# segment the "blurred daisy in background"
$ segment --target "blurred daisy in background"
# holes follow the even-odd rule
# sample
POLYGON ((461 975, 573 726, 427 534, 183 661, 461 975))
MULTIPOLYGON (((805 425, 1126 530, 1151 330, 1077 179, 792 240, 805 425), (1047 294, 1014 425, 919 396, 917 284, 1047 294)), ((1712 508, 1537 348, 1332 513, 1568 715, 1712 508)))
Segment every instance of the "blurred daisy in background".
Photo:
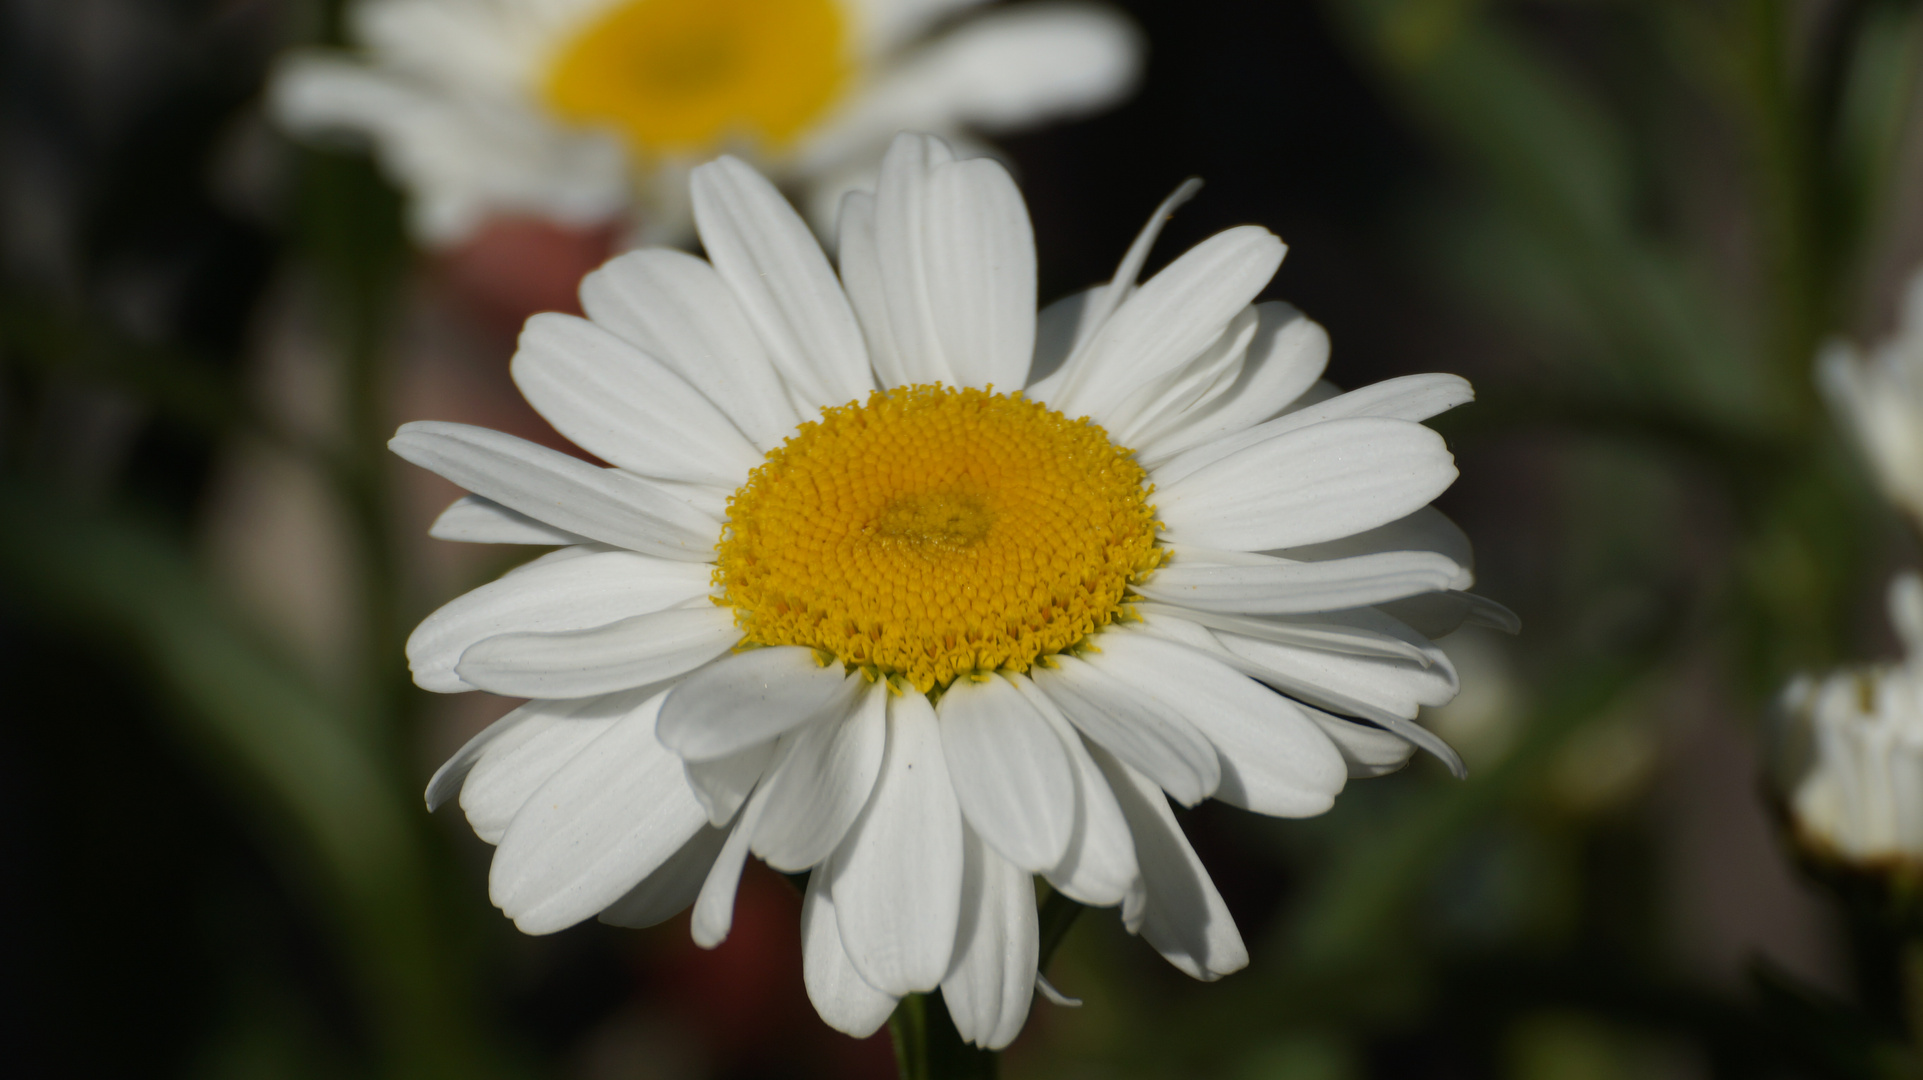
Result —
POLYGON ((490 894, 524 932, 551 933, 596 915, 616 925, 651 926, 691 905, 698 943, 725 939, 746 856, 810 876, 802 916, 807 990, 828 1023, 859 1036, 875 1031, 905 994, 940 989, 964 1039, 999 1048, 1020 1032, 1037 978, 1036 874, 1078 902, 1120 908, 1124 923, 1190 976, 1212 980, 1248 962, 1239 931, 1169 808, 1212 798, 1282 818, 1322 814, 1349 778, 1394 771, 1421 745, 1461 769, 1453 752, 1412 719, 1457 694, 1456 671, 1430 638, 1468 621, 1513 626, 1507 611, 1472 596, 1467 539, 1429 504, 1457 475, 1444 441, 1420 422, 1472 398, 1455 375, 1413 375, 1342 394, 1322 380, 1328 336, 1287 304, 1253 302, 1283 260, 1284 244, 1259 226, 1225 230, 1136 285, 1161 224, 1193 183, 1160 207, 1110 282, 1037 312, 1035 251, 1026 207, 1005 168, 922 135, 894 140, 874 191, 850 193, 840 214, 839 277, 799 215, 748 164, 726 157, 692 171, 692 209, 709 261, 662 248, 621 255, 581 283, 586 318, 547 313, 528 321, 512 372, 535 409, 608 468, 485 429, 435 422, 406 424, 391 443, 398 454, 471 490, 433 528, 448 540, 564 546, 430 615, 408 644, 416 682, 435 692, 485 691, 534 699, 474 738, 430 783, 429 806, 455 795, 494 854, 490 894))
POLYGON ((531 219, 575 230, 614 226, 645 242, 680 243, 690 233, 687 169, 723 151, 743 157, 798 193, 818 229, 827 230, 841 192, 872 178, 887 141, 898 129, 928 130, 958 140, 1082 114, 1113 104, 1133 87, 1142 62, 1140 36, 1121 15, 1089 3, 1026 3, 961 17, 972 0, 361 0, 348 16, 358 55, 309 50, 286 57, 270 86, 270 108, 284 127, 302 135, 364 139, 411 200, 409 221, 417 241, 434 248, 461 244, 494 219, 531 219))
POLYGON ((1841 340, 1830 342, 1818 356, 1817 381, 1838 421, 1859 446, 1881 491, 1919 527, 1923 529, 1923 271, 1910 280, 1900 309, 1898 328, 1866 360, 1852 344, 1841 340))
POLYGON ((1788 801, 1799 844, 1820 857, 1860 866, 1923 865, 1923 579, 1908 571, 1892 581, 1888 594, 1890 617, 1907 653, 1902 661, 1835 671, 1821 678, 1798 676, 1785 691, 1777 711, 1773 762, 1780 789, 1788 801))

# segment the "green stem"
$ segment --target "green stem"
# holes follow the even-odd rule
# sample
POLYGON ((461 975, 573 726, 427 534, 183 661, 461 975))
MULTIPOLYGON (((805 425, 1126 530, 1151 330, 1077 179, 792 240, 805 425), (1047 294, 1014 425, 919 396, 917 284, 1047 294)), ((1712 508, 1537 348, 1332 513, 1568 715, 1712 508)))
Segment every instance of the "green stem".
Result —
POLYGON ((895 1045, 898 1066, 902 1080, 992 1080, 998 1075, 999 1053, 967 1045, 956 1031, 940 992, 928 994, 912 994, 902 999, 889 1022, 895 1045))
POLYGON ((1040 944, 1038 954, 1038 972, 1045 973, 1052 957, 1085 906, 1058 891, 1051 891, 1041 909, 1039 917, 1040 944))

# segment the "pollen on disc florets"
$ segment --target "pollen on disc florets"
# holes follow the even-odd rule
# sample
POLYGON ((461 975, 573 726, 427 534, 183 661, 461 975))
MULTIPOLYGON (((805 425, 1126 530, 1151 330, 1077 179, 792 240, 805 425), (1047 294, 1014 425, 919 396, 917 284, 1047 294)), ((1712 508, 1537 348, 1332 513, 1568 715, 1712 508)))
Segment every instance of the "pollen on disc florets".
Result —
POLYGON ((1072 420, 1020 395, 937 385, 904 386, 825 411, 769 454, 729 500, 729 525, 717 548, 718 602, 733 607, 747 641, 763 645, 800 645, 822 650, 848 665, 903 678, 925 694, 973 671, 1023 671, 1123 616, 1128 586, 1162 564, 1144 469, 1087 418, 1072 420))

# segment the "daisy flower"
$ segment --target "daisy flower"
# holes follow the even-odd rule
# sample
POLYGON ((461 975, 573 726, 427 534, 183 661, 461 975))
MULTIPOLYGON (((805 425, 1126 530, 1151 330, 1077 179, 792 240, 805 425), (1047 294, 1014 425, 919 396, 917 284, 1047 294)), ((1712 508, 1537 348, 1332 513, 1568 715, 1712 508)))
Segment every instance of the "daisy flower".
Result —
POLYGON ((270 82, 269 107, 286 129, 310 136, 346 136, 369 141, 385 169, 411 196, 411 229, 423 243, 441 247, 468 240, 490 216, 533 217, 576 228, 630 219, 645 240, 679 242, 689 227, 688 168, 724 150, 746 156, 770 174, 805 191, 818 224, 830 223, 840 194, 872 176, 887 140, 899 129, 1002 132, 1092 111, 1114 103, 1132 87, 1140 64, 1140 37, 1126 19, 1103 7, 1078 3, 1027 3, 952 21, 976 0, 359 0, 348 23, 360 55, 311 50, 288 57, 270 82))
POLYGON ((1773 746, 1778 783, 1786 795, 1799 840, 1817 853, 1860 865, 1896 862, 1923 863, 1923 579, 1906 572, 1890 583, 1889 613, 1907 652, 1903 662, 1836 671, 1820 679, 1800 675, 1784 692, 1776 716, 1773 746))
POLYGON ((1348 779, 1397 769, 1418 745, 1460 763, 1412 717, 1458 691, 1450 660, 1427 638, 1471 618, 1504 623, 1506 611, 1471 597, 1468 543, 1429 503, 1457 474, 1443 440, 1419 421, 1471 398, 1454 375, 1409 376, 1343 394, 1320 382, 1329 344, 1323 330, 1283 303, 1253 303, 1284 257, 1279 239, 1252 225, 1218 233, 1139 286, 1136 279, 1163 220, 1192 184, 1159 209, 1109 282, 1037 312, 1035 253, 1025 205, 1008 173, 992 159, 961 160, 938 138, 903 134, 887 152, 875 191, 849 194, 840 213, 839 276, 800 217, 752 167, 726 156, 692 172, 692 208, 709 261, 662 248, 621 255, 582 281, 585 318, 545 313, 528 320, 511 371, 534 408, 607 467, 484 429, 431 421, 403 426, 392 448, 474 493, 449 507, 431 532, 450 540, 563 546, 430 615, 408 643, 415 680, 434 692, 481 690, 534 699, 473 739, 431 781, 430 808, 455 795, 494 855, 490 897, 526 933, 553 933, 587 918, 646 927, 693 905, 692 934, 707 947, 724 939, 743 862, 752 853, 783 872, 810 871, 802 914, 807 990, 826 1021, 856 1036, 875 1031, 903 995, 940 988, 963 1038, 1001 1048, 1021 1029, 1037 977, 1036 875, 1080 903, 1120 907, 1124 923, 1187 974, 1210 980, 1246 964, 1244 942, 1169 807, 1214 798, 1267 815, 1323 813, 1348 779))
POLYGON ((1850 343, 1836 340, 1825 347, 1817 362, 1817 381, 1840 425, 1848 431, 1866 458, 1882 492, 1917 524, 1923 527, 1923 272, 1919 272, 1908 285, 1896 333, 1880 345, 1866 361, 1850 343))

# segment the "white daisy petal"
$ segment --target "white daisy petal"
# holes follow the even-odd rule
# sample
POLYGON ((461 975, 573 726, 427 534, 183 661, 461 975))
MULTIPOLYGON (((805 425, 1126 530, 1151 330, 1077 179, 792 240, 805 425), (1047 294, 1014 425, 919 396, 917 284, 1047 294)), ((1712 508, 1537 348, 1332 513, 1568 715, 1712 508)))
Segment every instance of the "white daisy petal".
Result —
POLYGON ((1520 633, 1520 619, 1515 613, 1499 603, 1473 593, 1451 592, 1420 595, 1380 605, 1381 610, 1431 638, 1441 638, 1468 624, 1511 634, 1520 633))
POLYGON ((700 564, 656 558, 627 551, 605 551, 529 567, 470 592, 443 606, 422 622, 407 640, 407 657, 417 685, 442 694, 476 689, 455 672, 465 650, 485 639, 508 633, 580 630, 611 624, 632 617, 661 611, 708 593, 710 569, 700 564))
POLYGON ((1467 570, 1473 570, 1474 564, 1472 547, 1466 534, 1440 511, 1431 506, 1425 506, 1406 516, 1373 529, 1325 542, 1275 551, 1270 554, 1297 560, 1318 560, 1365 555, 1388 551, 1425 551, 1438 553, 1467 570))
POLYGON ((638 474, 686 482, 736 486, 762 461, 762 456, 713 402, 665 365, 587 319, 546 311, 528 319, 511 363, 513 380, 531 405, 570 441, 615 465, 638 474))
POLYGON ((903 129, 954 130, 961 125, 994 132, 1091 111, 1113 102, 1134 85, 1140 66, 1140 36, 1127 22, 1098 7, 1068 4, 1025 4, 972 20, 946 33, 879 78, 874 87, 819 136, 810 159, 823 162, 855 153, 856 148, 903 129))
POLYGON ((1160 790, 1151 781, 1096 747, 1090 751, 1110 782, 1135 837, 1142 873, 1139 932, 1154 948, 1179 969, 1199 980, 1211 981, 1248 965, 1248 953, 1232 918, 1210 878, 1184 836, 1160 790))
POLYGON ((1204 611, 1282 615, 1332 611, 1366 606, 1423 593, 1465 588, 1472 582, 1465 568, 1433 551, 1394 551, 1307 563, 1269 557, 1259 564, 1224 565, 1210 562, 1208 553, 1176 545, 1176 559, 1134 587, 1145 597, 1204 611))
POLYGON ((648 249, 620 255, 582 279, 580 299, 588 317, 667 366, 729 416, 741 433, 763 452, 780 445, 800 420, 782 389, 774 365, 731 290, 709 263, 692 255, 668 249, 648 249))
POLYGON ((1075 771, 1075 821, 1062 861, 1044 872, 1051 885, 1081 903, 1099 907, 1119 904, 1140 877, 1132 837, 1105 778, 1092 760, 1083 741, 1052 701, 1025 675, 1013 675, 1010 680, 1056 734, 1068 754, 1075 771))
POLYGON ((1420 422, 1474 398, 1469 384, 1458 376, 1443 374, 1424 374, 1391 379, 1344 394, 1339 393, 1208 443, 1201 443, 1153 467, 1159 484, 1172 484, 1217 461, 1285 433, 1336 420, 1369 417, 1420 422))
POLYGON ((1226 650, 1261 665, 1267 671, 1283 673, 1353 700, 1364 702, 1411 719, 1422 705, 1442 705, 1453 699, 1460 686, 1453 666, 1439 649, 1432 653, 1430 663, 1420 664, 1398 659, 1360 656, 1249 638, 1224 630, 1214 634, 1226 650))
POLYGON ((1103 653, 1090 662, 1108 675, 1164 700, 1182 702, 1185 714, 1216 748, 1221 758, 1221 781, 1214 796, 1230 804, 1273 816, 1304 817, 1327 811, 1347 780, 1347 769, 1332 743, 1285 698, 1203 652, 1126 627, 1102 635, 1103 653))
POLYGON ((424 796, 427 810, 431 813, 460 792, 471 771, 487 749, 509 732, 518 727, 534 713, 527 704, 507 713, 473 736, 435 772, 428 783, 424 796))
POLYGON ((925 207, 926 278, 933 328, 950 371, 960 385, 1019 389, 1030 367, 1036 324, 1036 273, 1033 234, 1024 203, 1005 167, 990 158, 941 164, 930 175, 925 207))
POLYGON ((951 970, 941 983, 942 996, 963 1041, 996 1051, 1011 1043, 1026 1021, 1035 985, 1039 948, 1039 934, 1034 887, 1030 874, 1005 860, 971 830, 964 828, 964 863, 960 921, 951 970))
POLYGON ((582 701, 531 701, 515 710, 489 730, 499 729, 470 765, 460 788, 460 806, 477 836, 491 844, 498 843, 511 822, 530 796, 567 762, 645 700, 627 694, 582 701))
POLYGON ((1051 869, 1063 859, 1074 825, 1074 774, 1065 748, 1037 710, 1011 682, 995 675, 982 680, 958 679, 943 696, 938 708, 943 750, 958 801, 968 822, 1007 860, 1034 873, 1051 869))
POLYGON ((841 940, 856 971, 874 988, 896 996, 935 989, 948 970, 956 939, 963 868, 961 813, 948 779, 935 712, 923 695, 911 691, 890 697, 888 704, 888 742, 874 795, 831 860, 831 888, 841 940))
MULTIPOLYGON (((1346 618, 1351 613, 1322 613, 1304 616, 1262 617, 1211 612, 1183 606, 1145 601, 1134 605, 1138 615, 1172 620, 1169 625, 1193 624, 1215 630, 1223 630, 1262 640, 1353 655, 1409 660, 1425 666, 1434 662, 1436 650, 1383 628, 1354 625, 1346 618)), ((1187 640, 1180 635, 1164 635, 1176 640, 1187 640)))
POLYGON ((432 538, 457 542, 550 545, 570 545, 586 543, 586 538, 550 526, 480 496, 468 495, 454 501, 431 525, 428 534, 432 538))
POLYGON ((820 408, 865 398, 873 386, 860 329, 829 263, 802 219, 767 180, 739 160, 726 156, 695 169, 692 175, 694 210, 701 239, 717 271, 729 286, 784 377, 805 399, 820 408))
POLYGON ((764 784, 769 788, 767 812, 753 837, 752 851, 778 870, 797 872, 819 864, 831 855, 872 795, 886 745, 886 682, 870 684, 846 715, 831 714, 782 735, 784 744, 779 764, 764 784))
POLYGON ((713 863, 698 893, 690 923, 691 937, 698 946, 711 949, 724 942, 731 929, 734 906, 751 839, 764 813, 767 798, 763 790, 757 789, 742 810, 734 826, 713 863))
POLYGON ((1341 717, 1298 703, 1297 708, 1324 732, 1342 755, 1351 778, 1375 777, 1400 770, 1417 749, 1415 744, 1385 730, 1341 717))
POLYGON ((1271 232, 1255 226, 1241 226, 1224 231, 1191 249, 1132 294, 1096 333, 1086 350, 1064 368, 1062 389, 1048 398, 1051 405, 1069 416, 1088 415, 1106 426, 1110 411, 1148 381, 1171 371, 1207 348, 1271 278, 1282 260, 1284 245, 1271 232))
POLYGON ((610 925, 638 929, 655 926, 673 917, 694 903, 729 833, 726 829, 709 826, 700 830, 663 864, 599 914, 598 921, 610 925))
POLYGON ((721 523, 637 478, 618 471, 598 468, 571 456, 502 433, 462 424, 429 421, 404 424, 388 445, 396 454, 469 490, 552 527, 646 554, 698 562, 710 560, 721 523))
POLYGON ((892 141, 882 164, 875 199, 876 258, 888 326, 893 330, 897 360, 908 383, 941 382, 956 386, 960 381, 947 359, 932 308, 935 298, 929 276, 936 266, 936 253, 930 250, 931 177, 936 168, 953 162, 953 152, 944 142, 931 136, 903 132, 892 141))
POLYGON ((455 665, 455 673, 464 683, 505 696, 580 698, 638 687, 690 671, 725 653, 741 639, 730 612, 704 603, 700 607, 675 609, 636 616, 601 626, 578 630, 498 634, 467 647, 455 665))
POLYGON ((887 294, 876 244, 876 197, 871 191, 850 191, 844 197, 840 208, 838 254, 842 282, 862 329, 871 363, 883 388, 909 384, 914 381, 908 375, 889 314, 887 294))
MULTIPOLYGON (((708 815, 710 824, 719 827, 731 821, 776 761, 777 746, 775 740, 767 740, 721 758, 684 762, 688 783, 708 815)), ((657 736, 661 729, 657 723, 657 736)))
POLYGON ((1236 452, 1164 486, 1158 472, 1157 510, 1170 542, 1246 551, 1282 548, 1325 541, 1370 529, 1407 515, 1437 497, 1458 475, 1445 443, 1437 433, 1410 421, 1373 418, 1335 420, 1279 435, 1236 452))
POLYGON ((1234 383, 1260 324, 1259 309, 1250 304, 1236 315, 1215 341, 1193 359, 1145 385, 1109 413, 1114 425, 1113 436, 1121 445, 1140 446, 1151 443, 1171 429, 1182 426, 1186 412, 1234 383))
POLYGON ((1089 662, 1064 654, 1056 657, 1054 666, 1032 670, 1031 679, 1082 733, 1150 776, 1180 802, 1192 806, 1209 796, 1220 782, 1220 762, 1213 746, 1177 706, 1150 695, 1127 691, 1104 671, 1089 662))
POLYGON ((1257 304, 1258 326, 1233 384, 1181 416, 1181 422, 1166 433, 1136 447, 1138 460, 1159 473, 1165 471, 1163 463, 1191 448, 1211 443, 1268 420, 1306 392, 1322 376, 1331 347, 1326 330, 1286 303, 1271 301, 1257 304))
POLYGON ((1054 387, 1056 374, 1076 349, 1082 346, 1095 327, 1095 303, 1105 291, 1106 286, 1096 286, 1067 296, 1044 307, 1037 315, 1036 338, 1025 394, 1034 400, 1046 401, 1048 391, 1054 387))
POLYGON ((826 1024, 856 1038, 865 1038, 879 1030, 893 1012, 899 998, 871 987, 855 969, 843 946, 828 880, 831 875, 826 866, 817 868, 808 880, 801 917, 801 930, 805 986, 810 1000, 826 1024))
POLYGON ((680 760, 654 738, 660 695, 614 724, 588 748, 576 754, 527 800, 502 838, 489 873, 490 898, 527 934, 559 931, 601 911, 666 862, 706 824, 706 817, 684 781, 680 760))
POLYGON ((691 761, 712 760, 773 739, 808 720, 831 711, 845 715, 862 685, 858 677, 845 675, 838 667, 823 667, 813 650, 794 645, 747 650, 710 667, 677 685, 662 713, 661 738, 675 751, 691 761))

